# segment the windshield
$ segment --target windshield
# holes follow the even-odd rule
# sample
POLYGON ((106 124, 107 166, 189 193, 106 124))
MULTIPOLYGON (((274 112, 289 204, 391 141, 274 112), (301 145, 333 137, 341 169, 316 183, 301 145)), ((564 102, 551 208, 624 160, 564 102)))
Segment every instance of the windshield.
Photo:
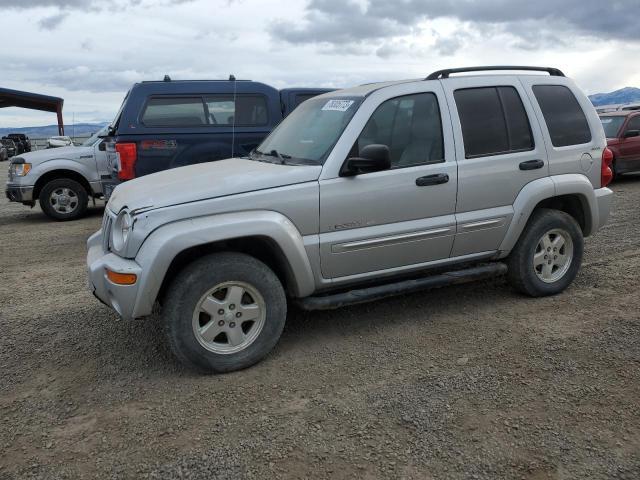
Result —
POLYGON ((607 138, 617 138, 620 129, 625 120, 626 116, 602 116, 600 118, 607 138))
POLYGON ((100 138, 105 136, 108 130, 108 127, 105 127, 95 133, 81 144, 81 146, 89 147, 94 145, 96 142, 100 140, 100 138))
POLYGON ((354 114, 362 100, 362 97, 339 97, 333 98, 317 97, 308 100, 299 105, 256 149, 251 158, 258 156, 271 156, 276 161, 291 163, 323 164, 335 144, 354 114))

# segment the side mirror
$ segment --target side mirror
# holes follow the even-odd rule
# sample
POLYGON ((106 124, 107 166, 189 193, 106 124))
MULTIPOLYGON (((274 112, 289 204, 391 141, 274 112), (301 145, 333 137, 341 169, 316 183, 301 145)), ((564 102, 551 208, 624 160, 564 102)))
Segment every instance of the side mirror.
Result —
POLYGON ((106 151, 106 145, 104 141, 101 141, 98 146, 99 151, 106 151))
POLYGON ((380 171, 391 169, 390 154, 389 147, 381 144, 371 144, 364 147, 360 152, 360 156, 347 159, 342 168, 340 174, 342 176, 352 176, 380 171))
POLYGON ((623 138, 627 138, 636 137, 640 136, 640 130, 628 130, 624 133, 623 138))

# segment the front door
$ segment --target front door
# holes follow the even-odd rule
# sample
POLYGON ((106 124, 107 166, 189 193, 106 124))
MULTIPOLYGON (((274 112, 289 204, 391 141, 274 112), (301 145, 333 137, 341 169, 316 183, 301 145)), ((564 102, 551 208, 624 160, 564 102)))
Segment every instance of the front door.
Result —
POLYGON ((382 144, 389 147, 392 166, 390 170, 349 177, 341 177, 320 181, 320 235, 321 265, 323 277, 331 279, 367 274, 381 270, 398 269, 449 258, 455 232, 455 210, 457 183, 457 172, 447 109, 442 90, 438 84, 434 84, 433 91, 414 93, 387 99, 379 105, 364 127, 353 147, 350 156, 355 157, 363 147, 370 144, 382 144))

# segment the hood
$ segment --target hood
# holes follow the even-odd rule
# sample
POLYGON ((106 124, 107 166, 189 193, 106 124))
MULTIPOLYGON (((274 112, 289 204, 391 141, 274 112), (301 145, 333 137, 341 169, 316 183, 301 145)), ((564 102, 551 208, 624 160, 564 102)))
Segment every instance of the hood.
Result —
POLYGON ((148 175, 120 184, 114 191, 109 201, 109 208, 116 213, 126 206, 131 210, 157 208, 214 198, 318 180, 322 166, 300 166, 282 165, 237 158, 176 168, 148 175))
POLYGON ((22 153, 17 158, 23 158, 25 162, 36 164, 55 159, 61 159, 78 160, 80 156, 94 155, 93 147, 80 147, 71 146, 67 147, 63 147, 51 149, 46 149, 35 151, 22 153))

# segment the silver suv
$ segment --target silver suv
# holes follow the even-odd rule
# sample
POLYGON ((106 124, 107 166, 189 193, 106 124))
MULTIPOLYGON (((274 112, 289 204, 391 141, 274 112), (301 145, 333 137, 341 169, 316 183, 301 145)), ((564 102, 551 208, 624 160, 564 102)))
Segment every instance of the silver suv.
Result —
POLYGON ((506 273, 517 290, 534 297, 561 293, 576 277, 583 255, 583 239, 597 231, 608 219, 612 193, 606 186, 611 181, 611 155, 596 111, 582 92, 556 68, 490 67, 438 71, 425 79, 374 84, 328 93, 304 102, 247 157, 185 167, 146 176, 117 187, 106 208, 102 228, 88 240, 88 270, 93 293, 125 319, 148 316, 158 303, 172 350, 185 364, 203 371, 226 372, 247 367, 262 359, 277 343, 285 323, 288 299, 306 309, 328 309, 403 293, 506 273), (453 73, 506 69, 513 73, 452 76, 453 73))

